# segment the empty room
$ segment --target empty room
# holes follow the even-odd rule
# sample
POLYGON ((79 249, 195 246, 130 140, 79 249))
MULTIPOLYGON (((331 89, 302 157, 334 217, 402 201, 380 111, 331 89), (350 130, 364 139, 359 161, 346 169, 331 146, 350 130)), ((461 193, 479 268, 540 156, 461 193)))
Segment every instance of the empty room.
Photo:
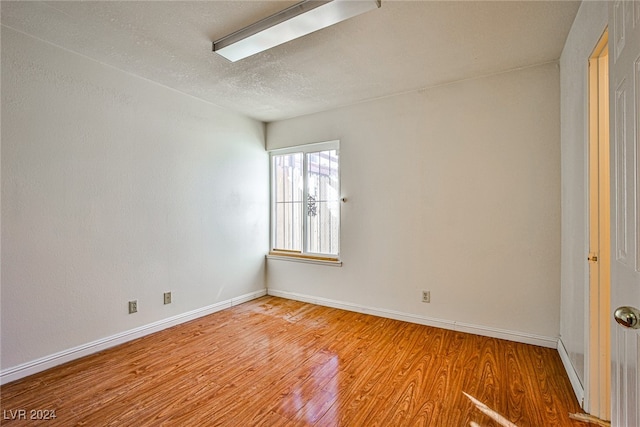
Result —
POLYGON ((640 426, 640 1, 406 1, 402 0, 258 1, 1 1, 1 126, 0 425, 94 426, 640 426))

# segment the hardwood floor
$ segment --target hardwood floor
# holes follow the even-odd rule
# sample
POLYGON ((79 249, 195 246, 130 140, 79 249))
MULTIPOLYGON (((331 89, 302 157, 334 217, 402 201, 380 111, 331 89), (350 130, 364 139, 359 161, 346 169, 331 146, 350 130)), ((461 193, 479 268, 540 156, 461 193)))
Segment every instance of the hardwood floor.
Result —
POLYGON ((473 422, 481 426, 498 426, 493 420, 479 411, 462 392, 470 394, 520 427, 535 426, 587 426, 569 418, 569 412, 581 412, 556 350, 434 328, 271 297, 259 299, 183 324, 1 387, 2 425, 91 426, 339 426, 468 426, 473 422), (44 414, 30 411, 55 410, 55 419, 47 421, 13 420, 22 408, 27 416, 44 414))

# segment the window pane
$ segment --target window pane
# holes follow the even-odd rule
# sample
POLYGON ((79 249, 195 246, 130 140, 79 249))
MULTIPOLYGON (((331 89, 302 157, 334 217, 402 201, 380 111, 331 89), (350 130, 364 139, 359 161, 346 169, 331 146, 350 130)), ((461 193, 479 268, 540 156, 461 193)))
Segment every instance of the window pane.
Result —
POLYGON ((273 248, 278 249, 301 251, 302 245, 303 188, 303 153, 290 154, 273 156, 273 185, 274 209, 273 248))
POLYGON ((307 252, 338 255, 339 249, 339 232, 340 206, 338 155, 337 150, 328 150, 307 154, 307 203, 306 210, 307 252))

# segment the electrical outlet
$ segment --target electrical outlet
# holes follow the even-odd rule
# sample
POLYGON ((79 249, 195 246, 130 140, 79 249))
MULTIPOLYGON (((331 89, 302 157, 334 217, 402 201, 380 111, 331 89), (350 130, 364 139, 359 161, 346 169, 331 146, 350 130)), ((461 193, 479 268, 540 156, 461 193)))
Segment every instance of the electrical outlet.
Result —
POLYGON ((425 303, 430 303, 430 291, 423 290, 422 293, 422 302, 425 303))
POLYGON ((164 304, 171 304, 172 300, 171 292, 165 292, 164 295, 164 304))
POLYGON ((129 309, 129 314, 132 314, 137 312, 138 310, 137 304, 137 300, 132 300, 134 301, 129 301, 128 305, 129 309))

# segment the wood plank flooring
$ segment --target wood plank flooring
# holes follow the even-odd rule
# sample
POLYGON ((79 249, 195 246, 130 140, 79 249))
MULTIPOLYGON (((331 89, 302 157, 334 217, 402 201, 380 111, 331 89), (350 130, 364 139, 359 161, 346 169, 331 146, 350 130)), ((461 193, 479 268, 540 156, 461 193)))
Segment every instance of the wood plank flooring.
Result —
POLYGON ((496 422, 479 411, 462 392, 470 394, 520 427, 567 426, 588 426, 569 418, 569 413, 581 412, 556 350, 472 335, 271 297, 265 297, 186 323, 0 387, 3 425, 96 426, 469 426, 472 422, 484 427, 497 426, 496 422), (22 408, 29 419, 32 410, 55 410, 56 419, 45 421, 11 419, 22 408))

